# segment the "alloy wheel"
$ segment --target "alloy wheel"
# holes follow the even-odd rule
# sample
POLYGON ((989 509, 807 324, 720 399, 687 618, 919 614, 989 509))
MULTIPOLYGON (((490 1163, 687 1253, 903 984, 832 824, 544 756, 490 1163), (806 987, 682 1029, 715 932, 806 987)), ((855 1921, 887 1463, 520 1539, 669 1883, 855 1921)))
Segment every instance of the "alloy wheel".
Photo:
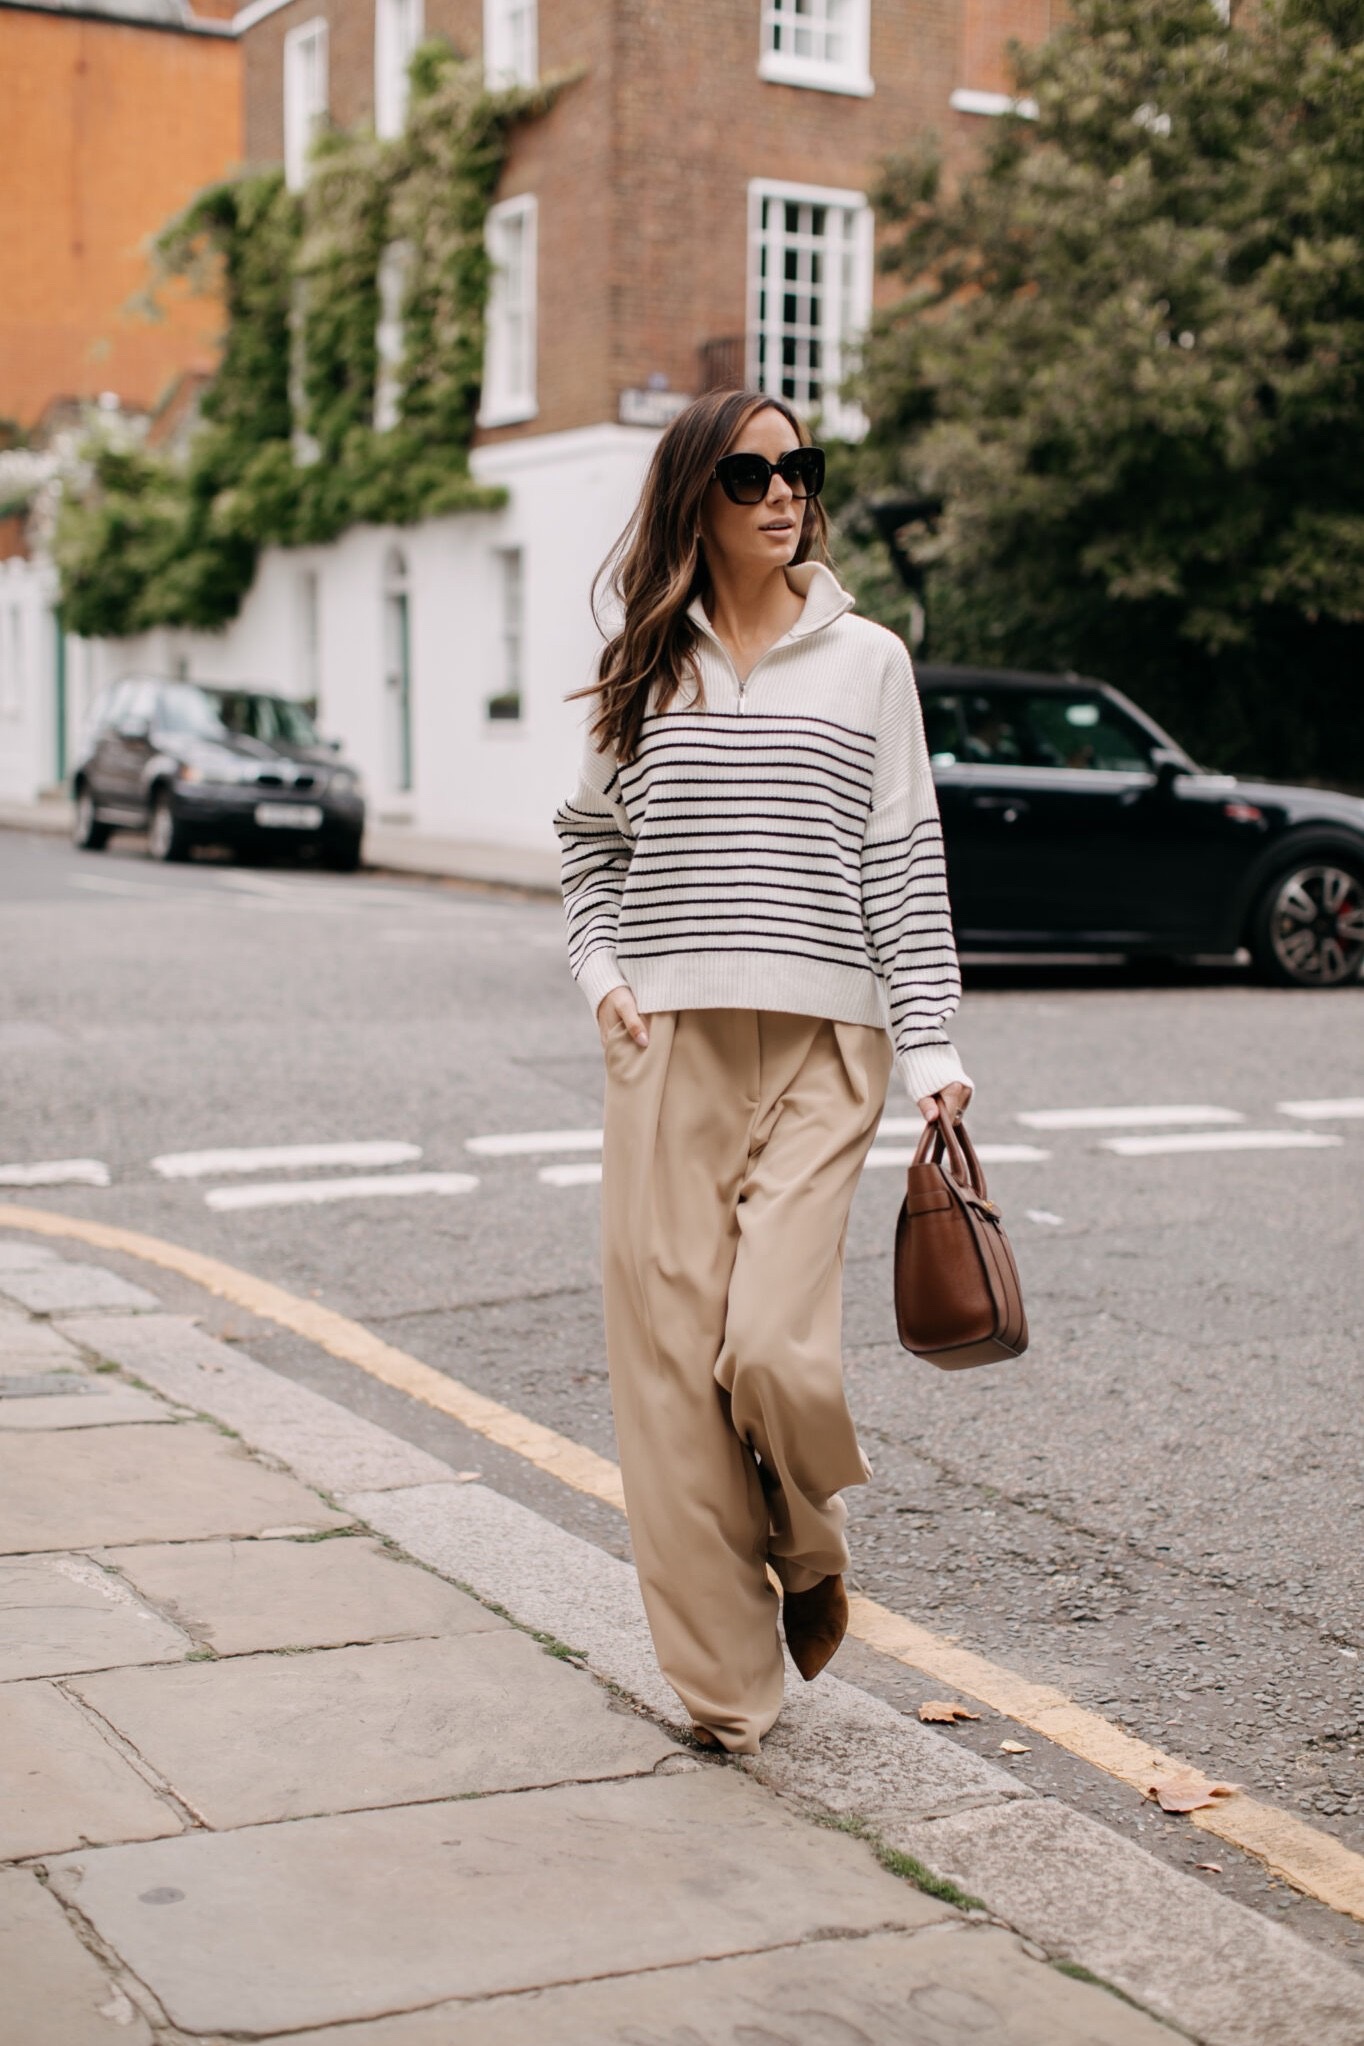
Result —
POLYGON ((1364 885, 1356 874, 1343 867, 1324 863, 1293 870, 1280 882, 1269 910, 1268 931, 1274 957, 1284 977, 1303 986, 1339 986, 1357 977, 1364 963, 1364 885))

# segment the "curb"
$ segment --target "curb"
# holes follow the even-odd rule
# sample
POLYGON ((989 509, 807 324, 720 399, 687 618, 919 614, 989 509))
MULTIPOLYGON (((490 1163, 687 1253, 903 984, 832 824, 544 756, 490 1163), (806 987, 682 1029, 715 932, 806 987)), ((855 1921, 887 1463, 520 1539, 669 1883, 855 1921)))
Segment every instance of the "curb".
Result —
MULTIPOLYGON (((361 871, 436 881, 445 880, 554 901, 560 898, 557 854, 532 848, 506 847, 431 835, 411 838, 391 828, 368 827, 365 836, 361 871)), ((69 837, 75 816, 70 802, 63 798, 34 804, 0 802, 0 829, 69 837)))

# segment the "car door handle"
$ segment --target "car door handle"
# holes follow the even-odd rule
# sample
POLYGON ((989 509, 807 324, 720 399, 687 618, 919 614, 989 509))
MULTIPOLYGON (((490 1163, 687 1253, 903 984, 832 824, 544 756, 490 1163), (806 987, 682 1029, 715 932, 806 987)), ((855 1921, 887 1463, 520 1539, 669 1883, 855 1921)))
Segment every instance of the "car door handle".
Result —
POLYGON ((999 812, 1005 823, 1012 823, 1028 812, 1029 806, 1026 801, 1014 796, 996 796, 978 795, 972 799, 972 808, 981 811, 999 812))

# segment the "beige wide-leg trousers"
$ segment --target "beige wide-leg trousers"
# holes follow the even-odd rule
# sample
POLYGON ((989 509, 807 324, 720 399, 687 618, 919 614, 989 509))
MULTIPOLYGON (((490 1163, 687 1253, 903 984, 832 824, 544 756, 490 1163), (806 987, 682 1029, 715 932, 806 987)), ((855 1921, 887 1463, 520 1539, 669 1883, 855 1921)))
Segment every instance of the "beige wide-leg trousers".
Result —
POLYGON ((842 1489, 869 1476, 845 1400, 840 1343, 843 1251, 852 1196, 884 1104, 893 1050, 881 1029, 781 1013, 714 1009, 653 1014, 644 1050, 617 1024, 607 1039, 602 1215, 605 1321, 613 1406, 634 1555, 659 1664, 693 1718, 735 1752, 753 1752, 781 1709, 783 1666, 769 1562, 787 1591, 803 1591, 848 1564, 842 1489))

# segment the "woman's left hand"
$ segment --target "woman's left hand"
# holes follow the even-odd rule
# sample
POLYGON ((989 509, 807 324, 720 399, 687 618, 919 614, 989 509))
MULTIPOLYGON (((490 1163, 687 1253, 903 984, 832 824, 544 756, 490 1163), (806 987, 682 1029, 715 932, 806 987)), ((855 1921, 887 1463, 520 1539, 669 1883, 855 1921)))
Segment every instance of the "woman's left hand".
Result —
POLYGON ((972 1096, 971 1086, 961 1083, 951 1083, 936 1094, 919 1099, 917 1106, 925 1122, 932 1123, 944 1114, 952 1124, 960 1121, 972 1096))

